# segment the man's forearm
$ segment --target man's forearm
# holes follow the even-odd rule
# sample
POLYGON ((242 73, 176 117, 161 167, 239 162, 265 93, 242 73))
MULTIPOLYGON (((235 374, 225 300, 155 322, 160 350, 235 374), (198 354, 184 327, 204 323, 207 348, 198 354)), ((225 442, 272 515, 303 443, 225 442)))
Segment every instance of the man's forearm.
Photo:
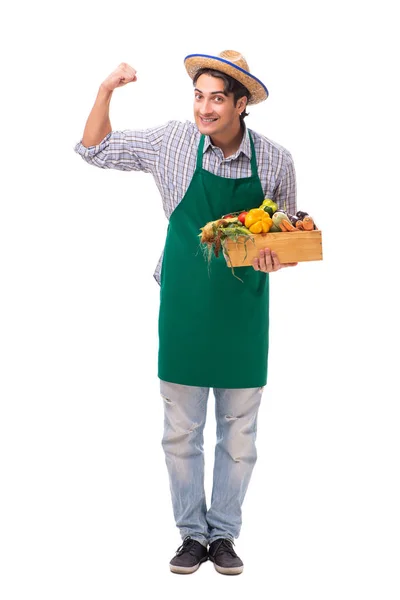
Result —
POLYGON ((82 140, 82 143, 85 147, 94 146, 100 143, 108 133, 112 131, 109 115, 109 109, 111 98, 113 92, 100 85, 98 94, 94 105, 87 120, 82 140))

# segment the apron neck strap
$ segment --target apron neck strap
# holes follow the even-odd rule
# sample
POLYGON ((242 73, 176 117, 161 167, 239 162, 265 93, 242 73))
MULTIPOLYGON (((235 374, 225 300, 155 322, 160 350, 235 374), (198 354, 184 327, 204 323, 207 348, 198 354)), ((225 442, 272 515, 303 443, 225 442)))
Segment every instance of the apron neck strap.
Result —
MULTIPOLYGON (((252 137, 248 131, 250 140, 251 150, 251 168, 253 177, 258 177, 257 163, 255 149, 252 137)), ((197 170, 202 170, 203 154, 204 143, 205 137, 202 133, 200 140, 198 148, 197 157, 197 162, 196 166, 197 170)))
POLYGON ((256 156, 254 144, 250 131, 248 132, 250 141, 251 149, 251 164, 252 176, 254 177, 258 177, 258 173, 256 156))
POLYGON ((202 133, 200 140, 198 148, 197 157, 197 162, 196 166, 197 170, 201 170, 202 168, 203 156, 203 152, 205 136, 202 133))

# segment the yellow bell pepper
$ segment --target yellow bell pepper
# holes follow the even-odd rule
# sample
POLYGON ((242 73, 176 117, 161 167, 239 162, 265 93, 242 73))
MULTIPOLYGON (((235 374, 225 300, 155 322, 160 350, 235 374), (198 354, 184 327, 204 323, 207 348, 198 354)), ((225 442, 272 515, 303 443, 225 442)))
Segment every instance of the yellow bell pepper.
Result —
POLYGON ((245 220, 245 226, 253 233, 267 233, 272 226, 272 220, 268 213, 259 208, 251 209, 247 214, 245 220))

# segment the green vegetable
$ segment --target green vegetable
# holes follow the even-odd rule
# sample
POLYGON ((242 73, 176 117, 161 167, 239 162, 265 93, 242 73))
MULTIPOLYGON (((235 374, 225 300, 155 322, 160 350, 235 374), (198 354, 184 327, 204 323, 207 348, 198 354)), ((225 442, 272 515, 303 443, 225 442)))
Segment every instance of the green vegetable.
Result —
POLYGON ((281 232, 282 230, 280 226, 281 221, 284 219, 288 219, 288 217, 286 213, 279 211, 278 211, 273 214, 272 218, 273 224, 270 230, 270 232, 281 232))
POLYGON ((278 205, 272 200, 268 198, 265 198, 263 202, 260 206, 259 208, 262 209, 269 214, 270 218, 278 209, 278 205))

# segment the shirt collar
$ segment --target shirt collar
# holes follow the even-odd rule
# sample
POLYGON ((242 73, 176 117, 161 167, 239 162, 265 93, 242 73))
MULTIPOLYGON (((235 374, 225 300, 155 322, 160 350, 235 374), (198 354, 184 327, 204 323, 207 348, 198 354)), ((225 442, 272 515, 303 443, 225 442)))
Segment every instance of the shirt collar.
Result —
MULTIPOLYGON (((251 148, 248 131, 246 126, 243 122, 244 131, 242 140, 240 145, 236 153, 229 158, 233 159, 238 157, 242 152, 246 156, 251 160, 251 148)), ((206 135, 204 141, 203 154, 210 148, 218 148, 213 145, 211 141, 210 136, 206 135)))

